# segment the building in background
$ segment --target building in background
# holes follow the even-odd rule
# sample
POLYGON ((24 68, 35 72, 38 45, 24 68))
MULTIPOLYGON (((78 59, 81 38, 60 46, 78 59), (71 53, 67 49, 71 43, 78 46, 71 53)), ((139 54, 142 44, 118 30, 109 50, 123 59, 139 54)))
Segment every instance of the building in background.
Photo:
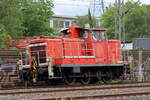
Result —
POLYGON ((55 29, 55 32, 58 33, 59 33, 60 30, 64 28, 67 28, 72 25, 73 22, 76 22, 77 17, 69 16, 59 15, 55 15, 55 14, 51 17, 50 22, 50 27, 55 29))
POLYGON ((133 43, 131 42, 127 42, 124 44, 125 43, 121 43, 121 46, 122 50, 132 50, 133 48, 133 43))
POLYGON ((137 49, 150 50, 150 38, 136 38, 134 39, 133 40, 133 48, 134 50, 137 49))

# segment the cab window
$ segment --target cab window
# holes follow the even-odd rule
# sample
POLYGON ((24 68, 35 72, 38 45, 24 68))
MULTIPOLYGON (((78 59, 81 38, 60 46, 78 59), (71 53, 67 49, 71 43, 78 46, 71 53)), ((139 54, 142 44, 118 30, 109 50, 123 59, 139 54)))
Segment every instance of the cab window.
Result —
POLYGON ((64 34, 64 37, 68 38, 69 36, 69 34, 64 34))
POLYGON ((105 41, 105 32, 103 31, 92 31, 92 36, 93 40, 100 41, 105 41))
POLYGON ((88 31, 86 30, 80 30, 79 33, 79 37, 82 38, 88 38, 88 31))

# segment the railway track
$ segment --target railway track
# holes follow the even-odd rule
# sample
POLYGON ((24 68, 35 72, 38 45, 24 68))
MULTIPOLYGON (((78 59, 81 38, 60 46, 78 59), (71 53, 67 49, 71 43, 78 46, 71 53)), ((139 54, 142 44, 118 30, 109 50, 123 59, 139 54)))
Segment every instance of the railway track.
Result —
POLYGON ((25 94, 29 94, 33 93, 31 94, 46 93, 56 93, 63 92, 82 91, 96 90, 100 91, 98 90, 102 90, 117 89, 129 89, 136 88, 140 88, 144 87, 142 88, 150 87, 150 83, 140 83, 136 84, 123 84, 107 85, 97 85, 91 86, 93 85, 84 86, 68 87, 67 86, 63 87, 55 87, 51 88, 53 87, 49 88, 48 87, 46 88, 47 87, 43 88, 29 88, 25 89, 27 88, 22 89, 24 88, 18 89, 12 89, 4 90, 6 89, 1 89, 0 94, 0 96, 8 95, 12 95, 25 94))
MULTIPOLYGON (((150 95, 150 92, 142 92, 138 93, 131 93, 117 94, 103 95, 98 95, 90 96, 86 96, 72 97, 68 97, 63 100, 98 100, 104 98, 110 98, 123 97, 136 96, 140 96, 145 95, 143 96, 148 95, 150 95)), ((62 98, 56 98, 58 99, 54 98, 48 98, 44 99, 32 99, 35 100, 62 100, 62 98)))
POLYGON ((45 88, 31 89, 26 89, 4 90, 0 91, 0 99, 2 99, 9 100, 13 98, 16 100, 98 100, 102 98, 110 98, 123 97, 136 96, 149 95, 150 97, 150 83, 140 83, 136 84, 126 84, 108 85, 104 85, 88 86, 70 87, 62 87, 56 88, 58 87, 52 88, 45 88), (62 99, 63 98, 65 99, 62 99))

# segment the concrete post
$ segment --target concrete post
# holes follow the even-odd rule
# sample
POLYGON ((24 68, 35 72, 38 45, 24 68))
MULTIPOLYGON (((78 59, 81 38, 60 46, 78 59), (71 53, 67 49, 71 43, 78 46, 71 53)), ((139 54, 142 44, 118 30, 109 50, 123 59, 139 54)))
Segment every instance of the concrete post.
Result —
POLYGON ((138 82, 142 82, 143 77, 142 64, 142 50, 139 50, 139 58, 138 71, 138 82))
POLYGON ((48 77, 49 79, 53 78, 54 74, 52 66, 52 58, 49 58, 48 65, 48 77))

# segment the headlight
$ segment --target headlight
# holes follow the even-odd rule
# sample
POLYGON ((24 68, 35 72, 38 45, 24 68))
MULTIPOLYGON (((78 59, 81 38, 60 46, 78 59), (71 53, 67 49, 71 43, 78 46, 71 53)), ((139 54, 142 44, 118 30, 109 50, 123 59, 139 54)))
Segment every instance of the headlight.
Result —
POLYGON ((48 59, 47 57, 46 62, 49 62, 49 58, 48 59))

